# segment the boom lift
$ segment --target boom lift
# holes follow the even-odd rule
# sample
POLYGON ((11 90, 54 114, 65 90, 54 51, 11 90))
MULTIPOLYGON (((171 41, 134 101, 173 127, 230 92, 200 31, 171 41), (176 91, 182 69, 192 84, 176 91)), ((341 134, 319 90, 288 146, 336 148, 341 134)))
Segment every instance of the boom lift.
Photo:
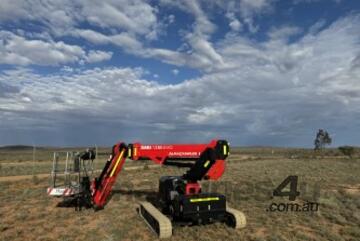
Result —
POLYGON ((107 202, 113 186, 119 173, 124 165, 126 158, 136 161, 140 159, 149 159, 158 164, 163 165, 169 165, 190 168, 181 176, 164 176, 160 178, 159 183, 158 203, 155 207, 151 202, 141 202, 138 209, 139 214, 153 231, 157 233, 161 239, 172 236, 172 224, 176 223, 185 224, 204 224, 216 222, 224 222, 228 225, 235 228, 243 228, 246 224, 246 219, 243 213, 227 206, 225 196, 217 193, 202 193, 199 181, 204 180, 218 180, 223 174, 225 170, 225 161, 229 154, 229 145, 227 141, 223 140, 213 140, 208 144, 158 144, 146 145, 139 143, 130 144, 118 143, 112 147, 112 154, 106 163, 100 175, 90 183, 88 177, 84 176, 80 184, 82 192, 78 192, 77 199, 77 203, 82 203, 86 206, 92 206, 96 210, 104 208, 107 202))

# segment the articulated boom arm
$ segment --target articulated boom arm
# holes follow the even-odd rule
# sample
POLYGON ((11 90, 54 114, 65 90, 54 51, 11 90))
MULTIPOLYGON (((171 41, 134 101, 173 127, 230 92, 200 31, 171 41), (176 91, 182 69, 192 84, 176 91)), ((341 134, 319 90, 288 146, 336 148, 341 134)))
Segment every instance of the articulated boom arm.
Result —
POLYGON ((229 153, 229 145, 227 141, 223 140, 213 140, 208 144, 156 144, 146 145, 139 143, 130 144, 127 146, 123 143, 119 143, 113 146, 112 154, 99 177, 94 180, 92 187, 93 202, 95 206, 100 208, 104 206, 115 182, 116 178, 122 167, 127 157, 133 160, 145 159, 149 159, 158 164, 165 165, 186 166, 191 168, 183 175, 183 179, 187 181, 189 184, 194 183, 203 179, 211 179, 216 180, 221 177, 225 169, 225 160, 229 153), (179 160, 194 160, 196 163, 185 163, 179 160))
POLYGON ((112 154, 106 163, 104 168, 102 172, 98 178, 96 178, 92 184, 92 189, 93 203, 96 208, 102 208, 106 204, 107 198, 110 194, 113 186, 116 180, 117 176, 121 170, 123 165, 125 162, 127 154, 127 146, 123 143, 119 143, 114 145, 112 149, 112 154))

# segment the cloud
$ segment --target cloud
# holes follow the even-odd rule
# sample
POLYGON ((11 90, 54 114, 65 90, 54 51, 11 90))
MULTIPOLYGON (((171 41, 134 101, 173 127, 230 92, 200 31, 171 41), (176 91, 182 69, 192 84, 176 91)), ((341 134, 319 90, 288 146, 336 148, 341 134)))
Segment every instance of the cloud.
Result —
POLYGON ((76 3, 68 0, 60 1, 53 0, 44 2, 40 0, 27 1, 17 0, 2 0, 0 8, 0 23, 15 22, 22 23, 27 22, 25 23, 34 22, 39 29, 48 28, 53 34, 60 35, 62 32, 71 27, 76 23, 76 19, 81 15, 76 11, 80 10, 76 7, 76 3), (39 23, 41 23, 41 27, 40 28, 39 23))
POLYGON ((241 0, 240 3, 240 11, 243 17, 250 17, 254 15, 256 13, 263 12, 272 8, 272 3, 276 0, 241 0))
POLYGON ((208 71, 210 71, 215 68, 221 67, 225 64, 224 63, 222 56, 215 50, 212 43, 207 40, 204 36, 199 35, 189 34, 187 37, 189 43, 192 47, 194 49, 194 53, 191 55, 196 57, 199 61, 204 63, 204 68, 208 71))
POLYGON ((308 29, 309 34, 316 34, 321 30, 323 29, 326 23, 327 22, 323 19, 318 20, 315 24, 314 23, 311 27, 310 25, 309 31, 308 29))
POLYGON ((0 59, 0 63, 27 65, 31 64, 46 65, 57 65, 63 63, 73 63, 79 61, 81 57, 85 55, 85 51, 81 47, 74 45, 68 45, 61 41, 57 42, 47 42, 40 40, 29 40, 17 35, 7 31, 0 31, 0 37, 1 41, 0 47, 3 58, 0 59))
MULTIPOLYGON (((109 144, 121 137, 130 141, 136 139, 151 142, 183 141, 202 142, 214 137, 226 138, 237 144, 255 144, 298 145, 312 143, 313 132, 320 127, 328 129, 332 133, 341 133, 344 128, 352 127, 355 132, 359 130, 355 122, 360 118, 360 86, 358 82, 360 78, 359 58, 360 54, 358 16, 353 16, 339 20, 316 34, 309 32, 295 42, 289 43, 283 40, 254 43, 239 36, 228 37, 218 47, 224 59, 229 65, 221 70, 205 74, 201 77, 176 84, 162 84, 146 79, 146 70, 135 68, 96 68, 89 70, 74 69, 70 72, 43 76, 24 69, 8 71, 0 75, 1 86, 12 82, 12 87, 2 87, 3 92, 12 91, 10 99, 9 94, 0 96, 0 108, 4 114, 0 116, 2 124, 0 132, 20 126, 24 128, 40 128, 46 133, 55 130, 72 130, 73 135, 88 137, 94 134, 107 138, 102 140, 109 144), (97 133, 96 130, 102 130, 102 134, 97 133)), ((70 137, 65 141, 74 142, 70 137)))
POLYGON ((4 64, 21 65, 28 65, 32 64, 39 65, 52 65, 54 66, 67 63, 77 63, 81 61, 93 62, 97 62, 110 59, 113 54, 109 52, 97 51, 91 51, 87 54, 82 48, 76 45, 70 45, 60 41, 56 42, 52 40, 48 41, 28 39, 8 31, 0 31, 0 52, 2 56, 0 63, 4 64))
POLYGON ((242 25, 240 21, 236 19, 234 19, 229 23, 229 27, 234 31, 240 31, 242 29, 242 25))
POLYGON ((184 3, 187 10, 194 15, 195 19, 195 23, 194 28, 196 34, 211 34, 215 31, 216 27, 208 18, 206 14, 204 12, 201 6, 201 2, 197 0, 185 0, 184 3))
POLYGON ((85 59, 86 61, 90 63, 99 62, 106 60, 112 59, 111 58, 113 54, 112 52, 96 51, 92 50, 91 49, 85 59))
POLYGON ((170 24, 174 23, 176 18, 175 17, 173 14, 170 14, 168 17, 168 23, 170 24))
MULTIPOLYGON (((18 23, 25 21, 30 24, 35 24, 39 27, 32 32, 21 30, 13 31, 12 35, 24 39, 24 42, 38 41, 38 48, 45 48, 50 47, 52 57, 40 56, 30 58, 28 53, 20 54, 8 50, 2 63, 25 65, 55 65, 82 62, 86 61, 86 53, 79 53, 86 50, 78 46, 63 43, 67 50, 72 46, 74 51, 81 51, 76 53, 65 53, 61 55, 60 47, 55 45, 63 42, 55 40, 64 37, 80 38, 96 45, 111 45, 119 47, 126 53, 143 58, 154 58, 166 63, 178 66, 188 66, 208 72, 220 67, 225 64, 210 39, 216 29, 216 25, 210 21, 203 9, 203 3, 199 1, 188 1, 172 3, 184 11, 193 15, 195 20, 191 31, 185 31, 182 41, 187 42, 191 49, 187 52, 150 46, 150 42, 158 39, 158 37, 167 34, 164 30, 175 21, 175 15, 170 15, 159 18, 158 8, 143 0, 119 1, 107 0, 100 3, 96 1, 71 0, 59 1, 52 0, 47 2, 36 0, 30 3, 18 0, 10 1, 6 0, 0 9, 0 23, 18 23), (16 9, 13 15, 8 13, 16 9)), ((25 52, 33 53, 30 49, 25 52)), ((26 46, 24 45, 23 52, 26 46)))
POLYGON ((27 15, 26 6, 25 7, 25 2, 21 1, 9 0, 3 0, 1 5, 0 6, 0 20, 4 21, 8 20, 12 20, 14 18, 19 18, 27 15))
POLYGON ((209 72, 214 70, 223 66, 224 64, 222 57, 217 51, 209 40, 211 36, 216 30, 216 25, 210 21, 207 15, 203 9, 203 2, 199 0, 173 1, 169 1, 165 0, 161 2, 166 5, 175 6, 184 11, 192 14, 195 19, 192 29, 192 31, 185 31, 184 38, 190 48, 190 53, 178 55, 183 57, 183 62, 189 66, 193 66, 201 69, 204 71, 209 72))
POLYGON ((0 81, 0 97, 4 98, 9 97, 11 97, 11 94, 17 93, 19 92, 19 88, 16 87, 8 84, 6 83, 1 83, 0 81))
POLYGON ((217 137, 226 138, 237 144, 295 144, 312 143, 313 130, 322 127, 336 133, 351 125, 355 132, 360 131, 355 122, 360 118, 360 87, 358 82, 360 74, 359 16, 355 15, 340 19, 328 26, 320 20, 307 30, 289 25, 273 28, 267 34, 269 39, 259 42, 234 32, 247 28, 253 33, 260 29, 253 16, 271 11, 275 1, 213 1, 207 5, 205 1, 161 1, 167 6, 175 7, 192 15, 194 20, 193 24, 182 31, 181 40, 186 48, 168 49, 150 44, 175 17, 165 17, 159 21, 158 8, 150 6, 147 1, 125 1, 121 3, 109 0, 101 3, 98 11, 89 8, 99 3, 90 0, 85 7, 83 1, 72 1, 32 4, 22 1, 4 1, 0 8, 0 22, 40 21, 42 25, 38 32, 31 33, 23 30, 0 31, 0 63, 20 66, 42 65, 63 66, 60 70, 51 74, 41 74, 29 68, 17 68, 0 71, 0 127, 1 143, 33 138, 38 141, 51 139, 56 144, 77 144, 96 136, 100 142, 111 144, 121 137, 129 141, 136 140, 167 142, 172 140, 181 141, 205 141, 209 138, 217 137), (106 67, 86 69, 73 63, 105 61, 112 57, 113 52, 87 48, 58 40, 62 36, 81 38, 88 44, 117 46, 127 53, 140 57, 156 59, 174 65, 173 74, 177 73, 177 66, 189 66, 203 71, 203 76, 176 84, 164 84, 146 79, 154 72, 141 68, 106 67), (217 42, 211 41, 218 28, 212 21, 210 9, 212 4, 222 7, 228 14, 229 26, 233 32, 217 42), (58 136, 59 132, 63 139, 54 141, 50 136, 58 136), (13 18, 6 12, 14 9, 13 18), (134 8, 138 3, 143 13, 134 8), (137 15, 142 15, 135 21, 130 21, 137 15), (64 26, 57 27, 64 18, 64 26))
POLYGON ((85 19, 89 22, 102 27, 108 28, 115 27, 139 34, 144 34, 149 33, 156 24, 157 23, 156 10, 145 1, 139 0, 133 0, 129 1, 103 1, 100 3, 96 1, 81 1, 82 7, 82 13, 85 19))
POLYGON ((226 12, 226 16, 230 21, 230 28, 235 31, 243 30, 241 29, 246 28, 251 33, 257 33, 260 27, 256 21, 255 22, 255 17, 267 14, 273 13, 275 3, 279 0, 250 0, 228 1, 215 0, 207 1, 203 0, 204 4, 212 6, 214 8, 219 8, 226 12))
POLYGON ((115 28, 121 30, 131 33, 145 35, 153 30, 157 24, 156 9, 143 0, 123 0, 121 1, 107 0, 99 2, 98 1, 76 0, 62 0, 64 1, 51 0, 46 2, 39 0, 28 1, 16 0, 3 0, 0 9, 0 22, 27 20, 39 22, 47 26, 52 33, 58 35, 62 35, 70 29, 75 28, 78 23, 86 22, 92 25, 107 29, 115 28))
POLYGON ((103 44, 101 45, 112 44, 122 47, 125 51, 132 53, 139 53, 143 47, 142 43, 137 40, 133 35, 127 33, 123 33, 111 35, 106 35, 96 31, 87 29, 76 29, 78 30, 71 31, 70 35, 77 37, 81 37, 88 41, 93 43, 96 44, 103 44))
POLYGON ((173 69, 172 72, 174 75, 178 75, 179 74, 179 70, 177 69, 173 69))
MULTIPOLYGON (((302 30, 298 27, 294 26, 282 26, 277 28, 273 28, 268 32, 268 36, 273 40, 278 40, 283 39, 281 40, 286 40, 290 37, 298 34, 301 33, 302 30)), ((314 29, 310 30, 313 31, 314 31, 314 29)))

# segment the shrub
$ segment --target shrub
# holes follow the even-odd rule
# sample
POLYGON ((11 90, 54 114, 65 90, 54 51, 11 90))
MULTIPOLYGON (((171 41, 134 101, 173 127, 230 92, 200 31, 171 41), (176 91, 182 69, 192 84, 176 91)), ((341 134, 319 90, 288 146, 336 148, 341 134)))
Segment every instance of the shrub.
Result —
POLYGON ((342 146, 337 149, 341 150, 339 151, 345 155, 350 157, 350 159, 353 155, 355 151, 354 147, 350 146, 342 146))

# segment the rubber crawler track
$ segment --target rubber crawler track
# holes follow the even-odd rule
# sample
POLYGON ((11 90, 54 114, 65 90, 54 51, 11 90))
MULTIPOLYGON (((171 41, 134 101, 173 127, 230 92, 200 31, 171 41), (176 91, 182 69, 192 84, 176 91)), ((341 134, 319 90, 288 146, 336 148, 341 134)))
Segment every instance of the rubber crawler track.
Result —
POLYGON ((240 229, 246 227, 246 217, 244 213, 238 210, 228 207, 226 209, 227 216, 228 214, 231 221, 231 222, 227 224, 229 225, 236 229, 240 229))
POLYGON ((168 238, 171 237, 172 233, 172 224, 170 220, 155 207, 150 203, 148 202, 142 202, 139 204, 139 208, 138 210, 139 214, 145 221, 151 229, 152 230, 157 234, 160 239, 164 238, 168 238))

